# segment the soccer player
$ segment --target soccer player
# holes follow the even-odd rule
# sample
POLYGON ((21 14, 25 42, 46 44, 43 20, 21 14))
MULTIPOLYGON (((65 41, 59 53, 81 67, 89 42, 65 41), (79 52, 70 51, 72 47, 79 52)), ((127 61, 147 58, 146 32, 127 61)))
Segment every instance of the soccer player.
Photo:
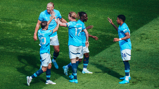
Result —
POLYGON ((124 84, 129 83, 130 78, 131 80, 130 73, 130 68, 129 61, 131 58, 131 47, 130 34, 130 30, 125 22, 125 18, 126 19, 124 15, 118 15, 117 18, 117 23, 119 26, 120 27, 115 26, 112 20, 113 19, 108 18, 108 20, 118 32, 119 38, 114 38, 113 42, 114 41, 115 42, 119 42, 120 49, 121 53, 121 56, 123 60, 123 62, 125 66, 125 76, 120 78, 120 79, 124 81, 119 82, 119 84, 124 84))
POLYGON ((84 24, 79 21, 76 21, 76 18, 77 16, 75 12, 71 12, 68 14, 68 18, 70 22, 66 23, 60 23, 60 26, 68 27, 69 39, 68 43, 69 49, 69 56, 71 60, 72 70, 73 75, 71 76, 75 77, 71 80, 69 80, 69 82, 76 83, 78 83, 77 76, 77 64, 78 66, 77 60, 79 60, 79 58, 83 58, 82 47, 82 37, 81 32, 84 31, 86 36, 86 41, 85 43, 87 47, 89 46, 88 39, 88 33, 84 25, 84 24))
MULTIPOLYGON (((47 5, 47 10, 44 10, 44 11, 40 13, 37 24, 36 25, 35 32, 34 33, 34 37, 33 37, 36 42, 37 38, 37 33, 40 25, 42 21, 49 21, 50 20, 51 12, 52 10, 55 15, 56 19, 59 18, 61 22, 65 23, 68 22, 64 19, 62 17, 59 11, 55 9, 54 8, 54 4, 51 2, 50 1, 47 5)), ((54 48, 54 50, 52 62, 53 62, 55 68, 58 69, 59 68, 57 63, 56 62, 56 58, 58 57, 60 49, 59 51, 59 43, 58 39, 57 32, 56 32, 51 35, 50 36, 50 46, 51 44, 54 48)), ((54 19, 53 19, 49 25, 48 30, 51 30, 55 28, 57 24, 56 23, 54 19)))
POLYGON ((33 78, 37 77, 38 76, 44 72, 46 72, 46 78, 47 76, 46 84, 57 84, 55 83, 50 80, 51 74, 51 65, 52 67, 51 63, 50 50, 50 44, 49 46, 50 42, 50 38, 49 34, 50 35, 57 31, 59 26, 59 25, 58 21, 57 24, 55 28, 56 29, 48 30, 47 31, 49 23, 52 21, 53 17, 54 16, 52 16, 50 21, 46 22, 48 21, 42 21, 41 24, 41 28, 38 32, 38 36, 40 43, 41 46, 40 51, 41 65, 42 67, 36 72, 31 76, 27 76, 27 85, 30 86, 30 84, 33 78))
MULTIPOLYGON (((86 73, 91 74, 94 72, 90 72, 87 68, 89 61, 89 51, 88 46, 87 48, 85 44, 86 40, 86 37, 84 32, 81 32, 82 36, 82 44, 84 57, 83 64, 83 68, 82 73, 85 74, 86 73)), ((79 22, 85 26, 84 22, 86 22, 88 18, 86 13, 84 12, 78 12, 78 15, 80 19, 77 21, 79 22)), ((71 63, 67 64, 69 65, 63 66, 65 76, 66 75, 68 75, 68 68, 71 67, 71 63)), ((98 37, 90 35, 91 34, 87 34, 89 35, 89 37, 96 39, 94 40, 98 40, 98 37)), ((77 63, 79 63, 83 60, 82 59, 81 57, 78 62, 77 60, 77 63)), ((85 28, 88 29, 92 28, 92 26, 88 26, 88 27, 85 28)), ((71 75, 68 77, 72 78, 74 76, 71 75)))

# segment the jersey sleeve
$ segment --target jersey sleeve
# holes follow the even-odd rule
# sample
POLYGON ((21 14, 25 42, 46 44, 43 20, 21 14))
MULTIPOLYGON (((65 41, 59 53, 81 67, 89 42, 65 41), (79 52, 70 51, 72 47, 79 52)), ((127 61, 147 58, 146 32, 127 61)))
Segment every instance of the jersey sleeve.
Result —
POLYGON ((129 32, 129 29, 127 27, 123 27, 122 31, 125 33, 129 32))
POLYGON ((86 29, 85 25, 83 23, 82 28, 82 30, 86 29))
POLYGON ((57 18, 61 19, 62 17, 59 11, 57 11, 57 18))
POLYGON ((67 22, 69 23, 66 23, 67 27, 70 27, 68 28, 72 27, 72 23, 71 22, 67 22))
POLYGON ((43 21, 44 21, 43 15, 42 11, 39 16, 38 20, 43 21))
POLYGON ((125 24, 121 27, 121 31, 124 33, 130 32, 130 31, 127 25, 125 24))

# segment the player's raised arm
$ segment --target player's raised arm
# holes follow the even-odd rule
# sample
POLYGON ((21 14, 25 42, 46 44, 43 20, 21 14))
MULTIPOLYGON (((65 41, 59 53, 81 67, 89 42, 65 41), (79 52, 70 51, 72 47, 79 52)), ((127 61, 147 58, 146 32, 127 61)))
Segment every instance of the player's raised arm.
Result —
MULTIPOLYGON (((53 19, 55 19, 55 15, 54 14, 51 14, 50 20, 47 22, 47 26, 45 28, 47 29, 50 23, 53 19)), ((52 13, 52 12, 51 12, 52 13)))
POLYGON ((67 21, 63 18, 62 18, 59 20, 63 23, 67 23, 67 21))
POLYGON ((91 26, 87 26, 86 29, 89 30, 87 29, 92 29, 93 27, 93 25, 89 25, 91 26))
POLYGON ((57 26, 56 25, 55 29, 53 29, 53 33, 57 31, 59 27, 59 21, 60 23, 59 19, 56 20, 57 26))
MULTIPOLYGON (((99 37, 95 36, 88 34, 88 36, 96 40, 98 40, 98 38, 99 37)), ((91 26, 87 26, 86 29, 86 30, 94 28, 93 27, 93 25, 89 25, 91 26)))
POLYGON ((65 27, 67 27, 67 24, 60 21, 59 20, 59 25, 65 27))
POLYGON ((98 38, 99 37, 95 36, 88 34, 88 36, 96 40, 98 40, 98 38))
POLYGON ((111 20, 108 16, 108 20, 110 24, 112 24, 114 28, 118 31, 118 27, 115 25, 114 24, 112 20, 112 18, 111 20))
POLYGON ((37 33, 39 28, 42 21, 38 20, 35 28, 34 35, 33 37, 36 42, 37 39, 37 33))
POLYGON ((84 31, 86 35, 86 47, 90 46, 89 45, 88 38, 89 40, 88 32, 85 28, 84 31))

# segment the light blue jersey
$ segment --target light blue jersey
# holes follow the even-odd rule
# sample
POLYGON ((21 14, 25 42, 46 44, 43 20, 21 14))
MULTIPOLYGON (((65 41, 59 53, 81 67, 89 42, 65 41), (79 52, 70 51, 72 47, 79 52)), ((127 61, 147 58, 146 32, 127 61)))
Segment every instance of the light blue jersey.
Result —
POLYGON ((81 33, 83 30, 83 24, 82 24, 77 21, 78 22, 74 21, 71 21, 67 23, 66 24, 68 28, 68 32, 69 36, 68 45, 78 46, 82 46, 82 40, 81 33))
MULTIPOLYGON (((123 23, 122 25, 118 27, 118 32, 119 38, 122 38, 126 36, 126 35, 124 34, 128 32, 130 35, 130 31, 126 23, 123 23)), ((130 49, 131 51, 131 43, 130 38, 125 40, 120 40, 119 43, 120 49, 121 51, 125 49, 130 49)))
POLYGON ((39 31, 38 29, 38 37, 40 41, 41 48, 40 49, 40 54, 47 53, 51 54, 50 53, 50 35, 54 34, 53 33, 53 30, 44 30, 40 29, 39 31))
MULTIPOLYGON (((81 32, 82 38, 82 46, 85 47, 86 45, 85 46, 86 39, 86 35, 84 31, 81 32)), ((84 22, 83 22, 80 20, 78 20, 78 23, 82 24, 82 28, 83 30, 86 29, 84 22)))
POLYGON ((82 34, 82 46, 85 47, 86 45, 85 46, 86 40, 86 36, 85 32, 80 33, 82 34))
MULTIPOLYGON (((39 17, 38 20, 43 21, 49 21, 50 20, 50 16, 51 16, 47 11, 46 9, 45 11, 41 12, 39 17)), ((50 23, 48 27, 48 30, 53 30, 55 28, 57 24, 55 20, 53 19, 50 23)), ((55 9, 54 8, 55 17, 61 19, 62 17, 59 11, 55 9)), ((57 32, 55 32, 51 35, 49 36, 52 37, 57 35, 57 32)))

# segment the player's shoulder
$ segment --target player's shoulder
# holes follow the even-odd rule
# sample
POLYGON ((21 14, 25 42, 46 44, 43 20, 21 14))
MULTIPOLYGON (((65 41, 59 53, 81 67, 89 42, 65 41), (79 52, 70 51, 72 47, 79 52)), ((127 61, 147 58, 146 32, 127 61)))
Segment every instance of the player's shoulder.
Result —
POLYGON ((123 23, 121 27, 120 25, 121 30, 127 29, 128 27, 126 23, 123 23))
POLYGON ((42 29, 39 29, 38 32, 38 36, 44 35, 42 33, 42 29))
POLYGON ((80 20, 78 20, 77 23, 80 24, 85 25, 83 24, 85 23, 80 20))
POLYGON ((46 14, 47 10, 45 10, 40 13, 42 15, 46 14))
POLYGON ((124 27, 124 28, 129 26, 125 23, 124 22, 122 27, 124 27))
POLYGON ((53 30, 45 30, 44 33, 47 34, 48 33, 52 33, 53 30))
POLYGON ((46 30, 42 31, 44 37, 50 37, 48 36, 52 34, 52 30, 46 30))
POLYGON ((41 28, 37 31, 40 32, 41 32, 42 28, 41 28))
POLYGON ((79 19, 77 23, 81 26, 84 28, 82 29, 85 29, 85 25, 84 22, 83 22, 80 20, 79 19))
POLYGON ((75 21, 71 21, 67 23, 68 27, 73 27, 75 25, 75 21))
POLYGON ((54 9, 55 14, 56 13, 60 13, 59 10, 54 9))
POLYGON ((66 24, 72 24, 72 21, 70 21, 66 24))
POLYGON ((84 23, 80 20, 76 21, 79 23, 84 23))

